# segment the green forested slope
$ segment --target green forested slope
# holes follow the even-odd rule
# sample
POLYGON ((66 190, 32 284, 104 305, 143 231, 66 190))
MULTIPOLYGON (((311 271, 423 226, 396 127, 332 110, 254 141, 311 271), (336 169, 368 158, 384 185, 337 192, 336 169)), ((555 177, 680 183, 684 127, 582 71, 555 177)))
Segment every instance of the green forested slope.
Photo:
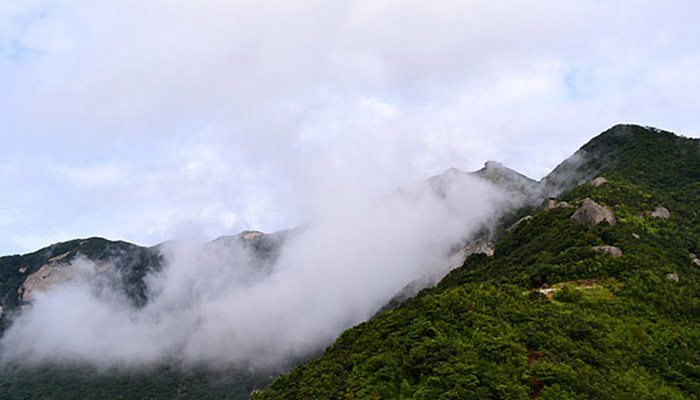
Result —
POLYGON ((434 288, 425 290, 399 307, 345 332, 322 356, 300 366, 275 381, 258 399, 700 399, 700 266, 692 261, 691 255, 700 253, 700 142, 637 126, 616 126, 584 145, 573 169, 565 163, 550 176, 550 182, 601 175, 609 181, 597 187, 584 183, 560 195, 573 206, 539 212, 499 240, 494 256, 473 255, 434 288), (586 225, 569 219, 585 197, 613 209, 618 224, 586 225), (621 258, 593 251, 592 246, 613 245, 624 251, 621 258), (653 218, 650 214, 658 205, 670 209, 670 219, 653 218))
POLYGON ((78 399, 101 400, 105 399, 138 400, 180 399, 199 400, 245 399, 250 397, 250 392, 256 388, 265 386, 272 379, 269 374, 252 372, 246 369, 227 369, 191 368, 183 369, 180 364, 163 364, 149 368, 126 370, 112 369, 100 371, 84 366, 52 365, 48 364, 33 368, 27 368, 9 365, 0 370, 0 399, 55 400, 69 400, 78 399))

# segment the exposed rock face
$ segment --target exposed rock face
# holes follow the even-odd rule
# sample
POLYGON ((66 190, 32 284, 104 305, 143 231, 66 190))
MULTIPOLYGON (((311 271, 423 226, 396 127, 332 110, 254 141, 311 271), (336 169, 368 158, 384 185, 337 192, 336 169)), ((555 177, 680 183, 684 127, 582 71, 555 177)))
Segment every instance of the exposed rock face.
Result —
POLYGON ((602 246, 595 246, 592 248, 595 252, 600 253, 607 253, 611 255, 615 258, 620 258, 623 254, 623 253, 621 249, 615 246, 604 245, 602 246))
POLYGON ((671 281, 679 282, 679 278, 677 274, 673 273, 668 273, 670 274, 666 274, 666 278, 671 281))
POLYGON ((581 223, 595 225, 605 220, 611 225, 616 225, 616 220, 613 212, 609 208, 602 206, 588 198, 586 198, 578 209, 574 213, 571 217, 571 219, 581 223))
POLYGON ((514 230, 524 222, 529 220, 532 219, 532 216, 528 215, 520 219, 513 224, 508 228, 507 229, 508 232, 510 232, 514 230))
POLYGON ((35 292, 45 291, 54 286, 63 283, 68 282, 77 277, 88 275, 100 270, 110 267, 110 265, 99 265, 85 259, 75 260, 69 263, 61 260, 69 254, 67 253, 60 256, 50 259, 48 263, 44 265, 35 272, 27 276, 18 290, 18 294, 22 303, 27 303, 32 302, 35 292))
POLYGON ((595 187, 598 187, 605 183, 607 183, 607 181, 605 178, 601 177, 598 177, 596 178, 590 182, 591 185, 595 187))
POLYGON ((255 237, 263 236, 263 233, 258 231, 246 231, 241 234, 241 238, 245 240, 251 239, 255 237))
POLYGON ((670 217, 670 211, 666 208, 662 206, 659 206, 651 213, 651 217, 665 219, 669 219, 670 217))
POLYGON ((485 254, 489 256, 493 255, 495 247, 494 243, 488 240, 479 239, 474 241, 467 244, 463 250, 464 255, 464 259, 465 258, 472 254, 485 254))
POLYGON ((550 197, 545 199, 542 203, 541 207, 543 211, 552 210, 550 209, 556 208, 557 203, 555 198, 550 197))
POLYGON ((550 210, 556 208, 565 208, 570 207, 568 203, 564 201, 560 202, 557 202, 555 198, 549 197, 544 200, 541 206, 542 210, 545 211, 550 210))
POLYGON ((19 289, 18 293, 20 296, 22 302, 30 302, 33 298, 34 293, 37 291, 44 291, 56 284, 65 282, 69 280, 73 274, 73 268, 69 265, 58 265, 53 262, 43 266, 34 273, 29 275, 19 289))

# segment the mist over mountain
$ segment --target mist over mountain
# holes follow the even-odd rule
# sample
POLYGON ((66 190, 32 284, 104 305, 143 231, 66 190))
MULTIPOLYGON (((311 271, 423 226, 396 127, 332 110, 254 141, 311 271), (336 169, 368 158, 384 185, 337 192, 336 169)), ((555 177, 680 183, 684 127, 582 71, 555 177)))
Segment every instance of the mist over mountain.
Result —
POLYGON ((38 365, 45 361, 87 364, 101 368, 134 367, 175 360, 187 365, 237 365, 274 369, 326 347, 342 330, 370 317, 404 287, 414 281, 434 282, 462 261, 463 254, 458 250, 481 230, 493 225, 499 214, 520 204, 507 193, 507 188, 469 174, 449 172, 436 178, 405 187, 375 202, 355 203, 327 208, 333 211, 294 230, 268 235, 248 231, 234 237, 224 237, 208 243, 169 242, 150 249, 138 249, 157 258, 153 266, 133 265, 131 270, 118 267, 121 256, 130 256, 129 251, 96 259, 84 254, 80 246, 64 254, 52 254, 47 266, 26 271, 20 302, 24 304, 1 340, 3 360, 38 365), (31 288, 25 282, 55 280, 50 284, 31 288), (129 296, 132 285, 142 290, 136 297, 129 296), (125 275, 142 274, 131 281, 125 275))
POLYGON ((500 236, 492 255, 473 254, 434 287, 424 290, 397 307, 347 331, 321 355, 275 380, 266 391, 254 395, 256 399, 334 398, 489 399, 696 399, 699 391, 697 370, 700 360, 700 303, 697 297, 700 284, 700 140, 680 137, 660 129, 620 124, 596 136, 537 185, 540 196, 548 196, 539 208, 526 205, 517 214, 527 214, 500 236))
MULTIPOLYGON (((233 370, 217 393, 237 390, 234 398, 243 398, 298 362, 318 354, 348 328, 365 321, 371 335, 378 321, 401 317, 424 299, 467 284, 477 303, 490 296, 481 285, 515 285, 511 292, 526 293, 570 280, 619 281, 625 284, 635 260, 660 274, 681 274, 681 284, 694 284, 695 272, 679 266, 700 252, 696 225, 700 150, 697 140, 684 139, 658 129, 620 124, 596 137, 538 182, 495 162, 487 162, 483 169, 470 173, 456 169, 398 189, 374 200, 350 198, 326 206, 313 219, 294 229, 268 234, 249 230, 209 242, 171 241, 150 248, 95 238, 59 243, 27 255, 1 257, 0 363, 29 372, 20 377, 7 376, 7 387, 18 388, 26 382, 66 370, 65 378, 80 368, 101 371, 99 379, 86 382, 85 388, 114 387, 117 376, 130 376, 137 381, 147 376, 168 388, 161 394, 190 385, 191 392, 212 386, 199 380, 233 370), (587 228, 570 220, 571 215, 587 196, 615 211, 619 225, 587 228), (653 219, 651 227, 644 217, 662 205, 671 210, 671 231, 653 219), (663 253, 672 245, 674 256, 646 262, 648 248, 639 246, 631 234, 663 253), (597 254, 613 247, 625 253, 619 260, 597 254), (655 263, 674 266, 658 271, 655 263)), ((360 355, 389 343, 381 341, 363 349, 350 339, 364 328, 352 328, 323 357, 277 381, 263 398, 328 398, 338 393, 312 389, 326 385, 320 375, 333 370, 334 387, 356 390, 346 375, 355 369, 359 377, 373 369, 362 362, 314 368, 335 360, 337 346, 360 355), (301 379, 311 392, 294 392, 290 380, 301 379)), ((434 375, 436 366, 405 368, 402 354, 391 371, 398 385, 415 391, 431 379, 452 380, 434 375)), ((449 350, 464 365, 479 359, 490 360, 489 352, 475 356, 449 350)), ((434 303, 418 310, 421 319, 443 314, 434 303)), ((418 351, 413 336, 407 335, 405 350, 418 351)), ((433 328, 415 328, 434 340, 433 328)), ((426 398, 451 390, 434 388, 426 398)), ((536 352, 544 345, 522 345, 536 352)), ((520 360, 508 359, 515 371, 520 360)), ((502 396, 491 390, 485 398, 502 396)), ((481 316, 491 321, 499 314, 481 316)))

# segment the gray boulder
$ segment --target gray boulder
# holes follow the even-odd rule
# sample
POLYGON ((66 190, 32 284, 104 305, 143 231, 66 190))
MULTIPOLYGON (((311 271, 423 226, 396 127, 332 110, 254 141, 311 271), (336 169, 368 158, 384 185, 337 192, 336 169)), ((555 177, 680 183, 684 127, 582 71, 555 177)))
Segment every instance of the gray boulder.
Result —
POLYGON ((699 259, 696 255, 691 253, 690 256, 692 264, 693 263, 699 266, 700 266, 700 257, 699 259))
POLYGON ((543 202, 541 206, 542 211, 545 211, 550 210, 556 208, 565 208, 570 207, 568 203, 564 201, 560 202, 557 202, 556 198, 551 197, 547 197, 543 202))
POLYGON ((541 208, 544 211, 550 210, 556 208, 557 203, 555 198, 549 197, 550 198, 546 198, 542 203, 541 208))
POLYGON ((659 206, 651 213, 651 217, 665 219, 669 219, 670 217, 670 211, 666 208, 662 206, 659 206))
POLYGON ((592 248, 594 252, 601 253, 607 253, 614 257, 614 258, 618 258, 622 256, 623 254, 622 250, 615 246, 603 245, 601 246, 595 246, 592 248))
POLYGON ((578 209, 574 213, 571 217, 572 220, 586 224, 595 225, 605 220, 611 225, 616 225, 616 219, 614 213, 609 208, 602 206, 588 198, 586 198, 578 209))
POLYGON ((472 254, 484 254, 491 257, 494 253, 495 248, 495 244, 489 240, 481 239, 477 239, 467 244, 462 251, 463 251, 463 258, 465 258, 472 254))

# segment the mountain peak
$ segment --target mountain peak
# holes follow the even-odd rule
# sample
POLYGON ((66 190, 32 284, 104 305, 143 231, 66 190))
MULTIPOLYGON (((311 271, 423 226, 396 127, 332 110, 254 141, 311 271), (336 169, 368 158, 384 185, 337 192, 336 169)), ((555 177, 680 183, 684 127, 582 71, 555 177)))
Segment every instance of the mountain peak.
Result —
POLYGON ((538 186, 536 181, 514 170, 509 168, 498 162, 494 161, 487 161, 482 169, 474 172, 472 174, 478 177, 492 182, 509 190, 515 190, 524 194, 530 194, 538 186))
POLYGON ((510 170, 501 163, 496 161, 490 160, 485 162, 484 169, 490 170, 488 169, 505 170, 510 170))

